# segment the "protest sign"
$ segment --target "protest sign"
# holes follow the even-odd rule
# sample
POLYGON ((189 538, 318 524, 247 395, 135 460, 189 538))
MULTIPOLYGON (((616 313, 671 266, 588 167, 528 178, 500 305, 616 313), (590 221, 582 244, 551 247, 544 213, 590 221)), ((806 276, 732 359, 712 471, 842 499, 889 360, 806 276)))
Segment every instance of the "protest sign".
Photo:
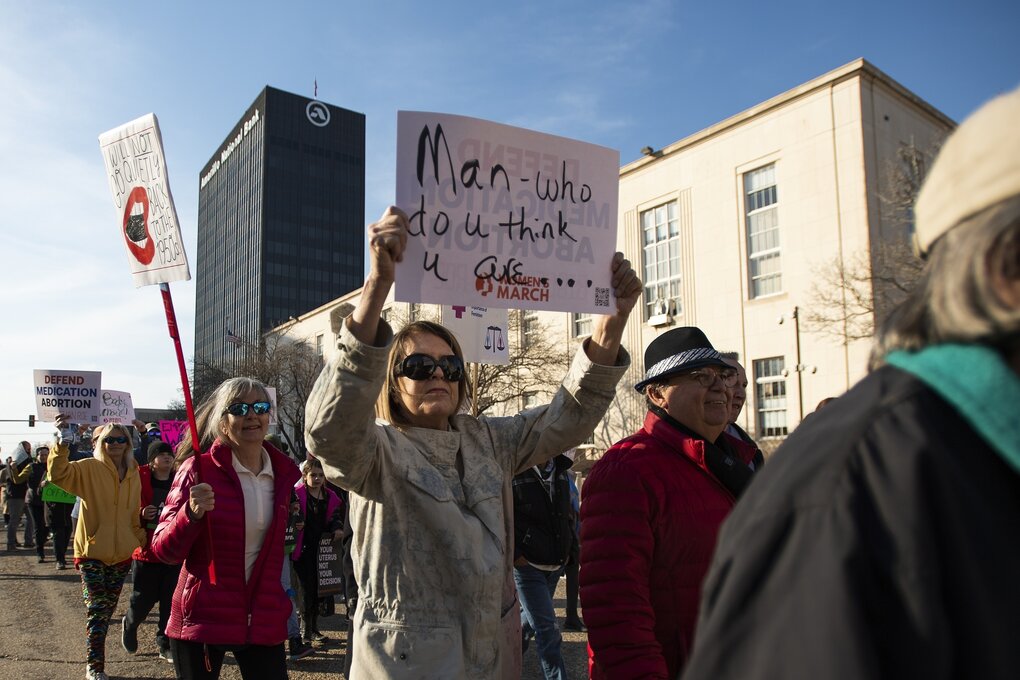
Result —
POLYGON ((67 492, 51 482, 47 482, 42 488, 41 497, 44 502, 54 502, 68 504, 74 504, 76 500, 76 496, 67 492))
POLYGON ((155 115, 151 113, 100 135, 99 140, 120 229, 127 250, 130 269, 135 287, 191 279, 178 220, 171 193, 159 127, 155 115))
POLYGON ((159 424, 161 435, 161 440, 170 445, 176 452, 176 448, 188 426, 188 421, 172 420, 160 420, 159 424))
POLYGON ((104 424, 110 423, 131 424, 135 419, 135 415, 131 396, 129 392, 103 389, 100 396, 101 406, 100 420, 104 424))
POLYGON ((509 364, 508 310, 465 305, 445 306, 441 306, 441 323, 454 334, 461 346, 465 361, 490 364, 504 365, 509 364))
POLYGON ((12 464, 15 469, 20 472, 24 466, 31 463, 32 457, 30 453, 25 451, 21 445, 16 447, 12 457, 12 464))
POLYGON ((36 403, 37 419, 41 421, 53 422, 58 414, 68 415, 69 422, 87 425, 100 425, 101 403, 100 395, 101 387, 101 372, 34 369, 34 387, 36 403))
POLYGON ((332 538, 332 532, 327 532, 320 540, 318 560, 318 595, 323 596, 338 594, 343 594, 342 552, 338 543, 334 542, 332 538))
POLYGON ((619 169, 618 151, 560 137, 466 117, 433 113, 400 111, 398 117, 396 198, 410 220, 407 246, 402 263, 396 268, 395 299, 400 301, 543 310, 606 313, 612 308, 611 263, 616 246, 619 169))

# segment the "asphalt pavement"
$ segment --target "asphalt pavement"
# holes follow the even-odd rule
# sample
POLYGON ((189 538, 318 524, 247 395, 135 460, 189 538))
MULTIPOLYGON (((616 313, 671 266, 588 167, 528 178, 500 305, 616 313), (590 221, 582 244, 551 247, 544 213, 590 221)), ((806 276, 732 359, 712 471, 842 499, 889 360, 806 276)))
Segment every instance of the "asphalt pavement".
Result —
MULTIPOLYGON (((70 563, 65 571, 57 571, 48 545, 46 562, 38 564, 34 549, 20 549, 14 552, 0 552, 0 680, 55 680, 83 678, 85 673, 85 613, 78 574, 70 563)), ((111 678, 150 680, 174 678, 172 665, 158 657, 155 643, 156 610, 138 630, 138 654, 129 655, 120 645, 121 619, 125 612, 132 586, 129 579, 124 588, 111 626, 106 651, 106 671, 111 678)), ((288 663, 290 680, 341 679, 342 675, 346 620, 339 605, 337 615, 319 618, 319 629, 333 640, 329 643, 315 646, 314 654, 304 659, 288 663)), ((567 631, 563 633, 563 651, 570 679, 587 678, 586 634, 567 631)), ((525 655, 522 680, 543 680, 533 644, 525 655)), ((562 624, 565 602, 565 579, 561 579, 556 594, 557 613, 562 624)), ((229 654, 220 677, 226 680, 241 680, 229 654)))

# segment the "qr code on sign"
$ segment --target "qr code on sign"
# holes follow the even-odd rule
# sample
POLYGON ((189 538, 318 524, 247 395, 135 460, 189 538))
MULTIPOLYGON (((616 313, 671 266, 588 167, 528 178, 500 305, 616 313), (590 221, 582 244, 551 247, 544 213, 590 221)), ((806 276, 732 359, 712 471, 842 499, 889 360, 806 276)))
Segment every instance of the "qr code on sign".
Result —
POLYGON ((601 307, 608 307, 610 303, 610 289, 607 287, 595 287, 595 305, 601 307))

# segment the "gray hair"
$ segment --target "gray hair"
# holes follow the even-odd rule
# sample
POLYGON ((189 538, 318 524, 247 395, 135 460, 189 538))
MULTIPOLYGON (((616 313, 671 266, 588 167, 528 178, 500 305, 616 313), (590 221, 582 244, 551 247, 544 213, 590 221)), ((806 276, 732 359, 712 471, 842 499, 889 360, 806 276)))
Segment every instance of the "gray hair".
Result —
MULTIPOLYGON (((253 390, 261 391, 265 396, 265 401, 271 401, 267 387, 257 379, 246 377, 236 377, 224 381, 208 396, 198 408, 195 415, 199 439, 198 451, 207 451, 221 434, 220 427, 226 417, 226 408, 234 401, 253 390)), ((186 429, 176 449, 176 463, 181 463, 196 452, 196 447, 192 445, 190 429, 186 429)))
POLYGON ((1020 347, 1020 309, 1001 299, 994 286, 995 279, 1020 280, 1020 194, 994 205, 963 221, 940 237, 934 244, 925 269, 915 288, 904 302, 892 312, 878 333, 870 362, 871 369, 881 366, 886 355, 895 350, 915 351, 931 345, 952 342, 971 344, 981 343, 1010 352, 1020 347))

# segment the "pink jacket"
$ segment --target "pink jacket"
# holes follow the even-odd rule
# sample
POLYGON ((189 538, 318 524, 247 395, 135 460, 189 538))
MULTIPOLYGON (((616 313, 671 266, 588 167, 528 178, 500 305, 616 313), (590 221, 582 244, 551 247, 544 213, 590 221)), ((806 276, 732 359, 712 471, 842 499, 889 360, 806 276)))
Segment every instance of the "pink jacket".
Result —
MULTIPOLYGON (((692 645, 701 585, 709 566, 720 526, 735 504, 734 496, 706 469, 704 442, 688 436, 649 411, 641 431, 615 444, 593 467, 582 488, 581 521, 580 596, 588 629, 591 679, 670 679, 678 677, 692 645)), ((745 464, 753 458, 756 449, 731 437, 728 442, 745 464)))
MULTIPOLYGON (((342 515, 335 515, 342 505, 342 501, 336 493, 324 486, 324 490, 327 495, 326 531, 332 533, 336 528, 342 528, 342 515)), ((300 514, 303 519, 307 516, 307 488, 303 482, 297 485, 294 490, 300 506, 300 514)), ((300 558, 302 552, 304 528, 295 534, 295 548, 289 559, 296 561, 300 558)))
POLYGON ((188 459, 178 471, 151 543, 152 552, 164 563, 184 563, 173 598, 166 634, 170 638, 220 645, 275 645, 287 640, 286 622, 292 608, 280 581, 284 557, 283 540, 288 517, 291 490, 301 475, 295 464, 270 444, 265 444, 274 472, 274 514, 249 581, 245 584, 245 555, 244 499, 240 481, 232 464, 232 449, 217 439, 207 454, 188 459), (191 486, 199 482, 211 484, 215 494, 215 508, 199 521, 190 518, 186 506, 191 486), (216 584, 210 583, 210 560, 215 568, 216 584), (199 480, 196 468, 199 458, 201 474, 199 480))

